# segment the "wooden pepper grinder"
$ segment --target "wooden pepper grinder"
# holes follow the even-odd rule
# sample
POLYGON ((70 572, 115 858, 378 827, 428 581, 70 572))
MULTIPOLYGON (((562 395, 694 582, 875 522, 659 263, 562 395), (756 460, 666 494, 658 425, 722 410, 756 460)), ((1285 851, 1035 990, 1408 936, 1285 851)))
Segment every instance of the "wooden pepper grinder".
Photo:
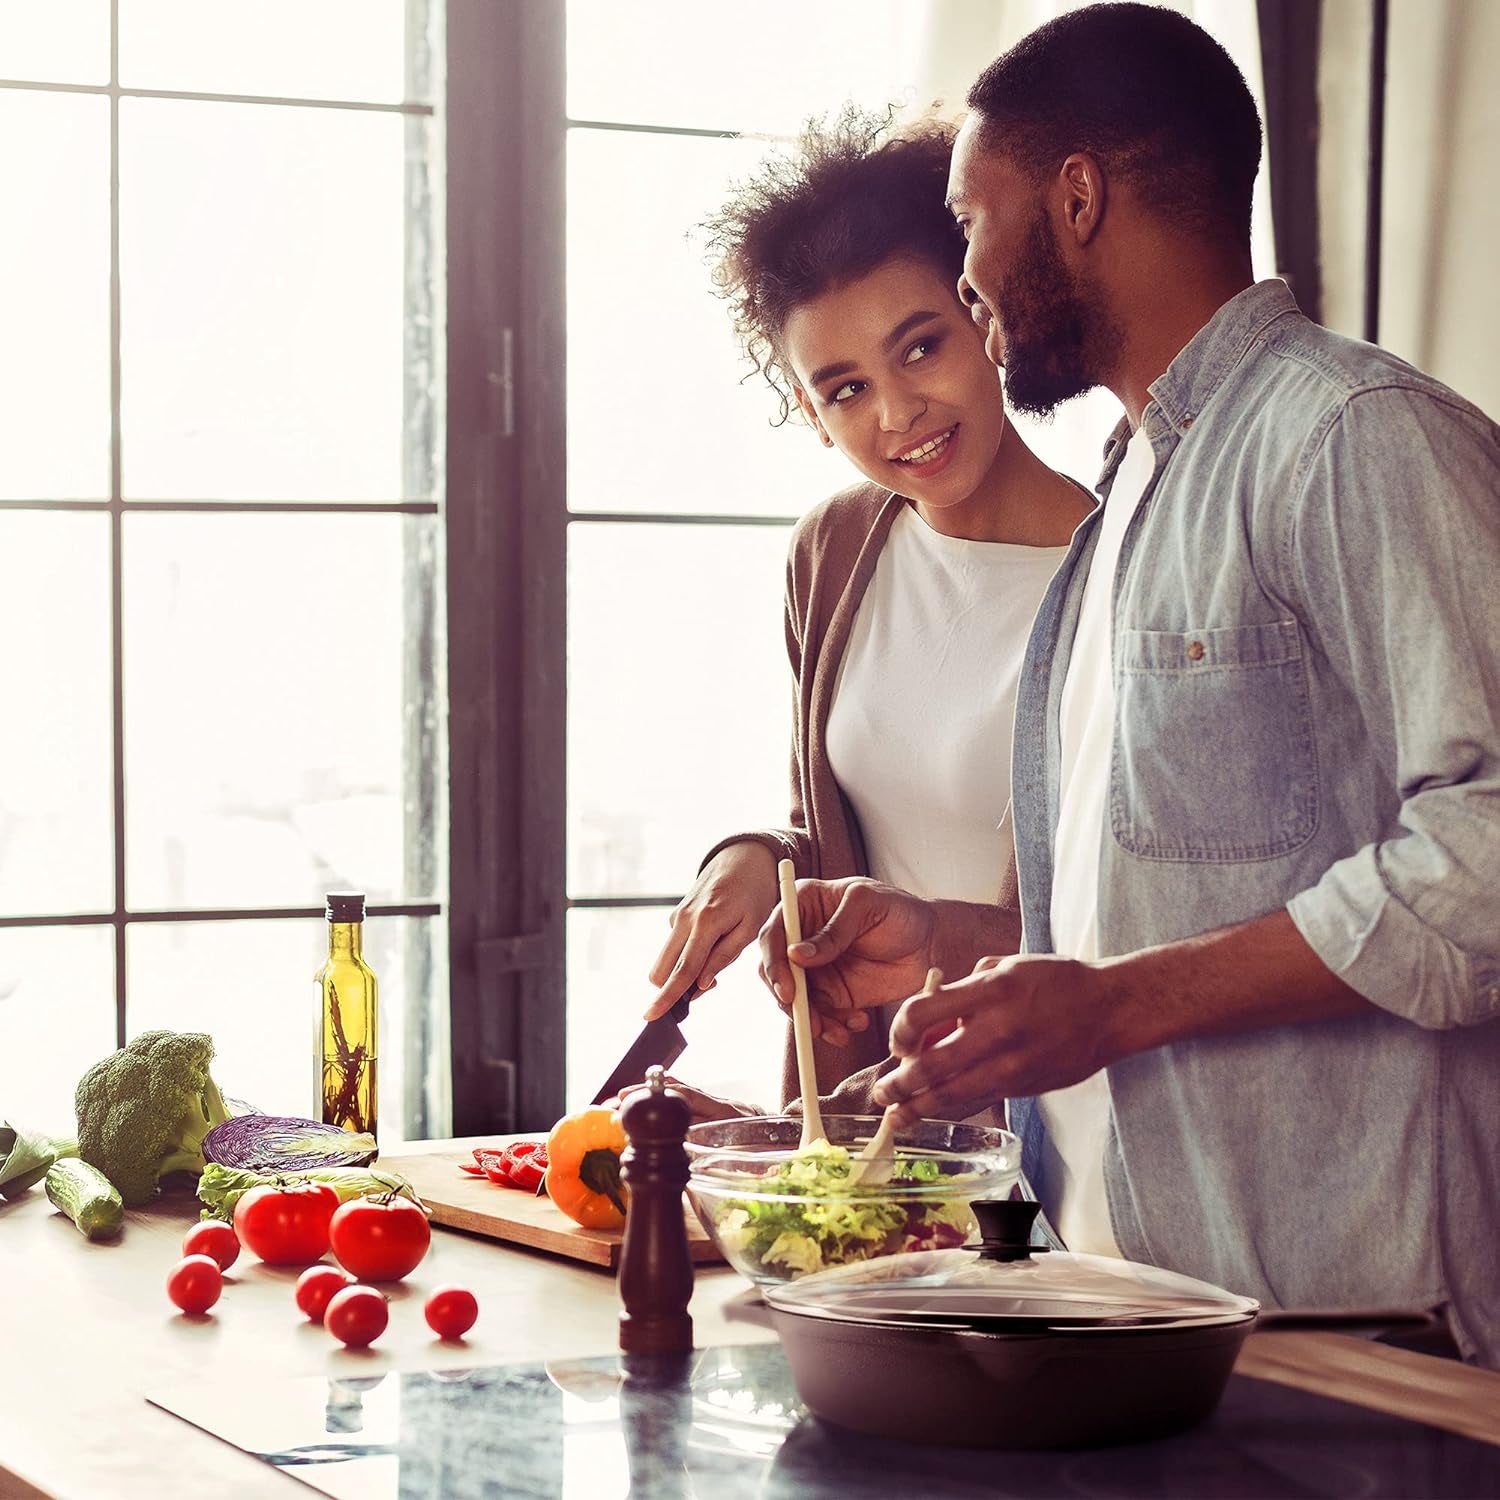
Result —
POLYGON ((686 1100, 666 1087, 663 1068, 654 1065, 646 1074, 647 1091, 634 1094, 625 1104, 620 1117, 630 1143, 622 1156, 622 1179, 630 1192, 619 1274, 619 1289, 624 1306, 620 1316, 619 1347, 628 1354, 686 1354, 693 1349, 692 1319, 687 1310, 694 1285, 682 1199, 689 1172, 683 1141, 692 1116, 686 1100))

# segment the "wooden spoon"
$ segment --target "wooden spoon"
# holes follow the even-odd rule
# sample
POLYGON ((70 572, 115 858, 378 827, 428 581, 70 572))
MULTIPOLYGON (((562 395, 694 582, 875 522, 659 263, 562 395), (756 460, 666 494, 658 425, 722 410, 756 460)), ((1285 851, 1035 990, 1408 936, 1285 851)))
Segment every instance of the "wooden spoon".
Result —
MULTIPOLYGON (((794 982, 792 1017, 799 1084, 803 1108, 803 1121, 800 1148, 805 1149, 814 1142, 825 1139, 818 1099, 816 1071, 805 974, 802 968, 789 960, 794 982)), ((782 859, 778 865, 782 919, 788 948, 801 941, 800 915, 796 895, 794 866, 790 859, 782 859)))
MULTIPOLYGON (((895 1160, 891 1150, 894 1132, 893 1116, 899 1105, 889 1105, 884 1112, 876 1132, 853 1160, 848 1180, 851 1185, 876 1186, 888 1180, 894 1168, 895 1160)), ((929 967, 921 994, 930 995, 941 986, 943 977, 939 969, 929 967)))

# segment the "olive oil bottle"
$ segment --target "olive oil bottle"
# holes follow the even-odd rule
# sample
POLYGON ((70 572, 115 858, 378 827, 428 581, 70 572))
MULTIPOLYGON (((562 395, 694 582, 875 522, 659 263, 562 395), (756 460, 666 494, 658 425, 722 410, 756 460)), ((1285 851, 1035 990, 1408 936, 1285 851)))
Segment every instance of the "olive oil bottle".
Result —
POLYGON ((376 976, 361 954, 366 897, 357 892, 334 892, 327 895, 328 959, 314 977, 320 987, 321 1009, 316 1058, 319 1083, 321 1121, 354 1132, 376 1133, 378 1102, 378 1009, 376 976))

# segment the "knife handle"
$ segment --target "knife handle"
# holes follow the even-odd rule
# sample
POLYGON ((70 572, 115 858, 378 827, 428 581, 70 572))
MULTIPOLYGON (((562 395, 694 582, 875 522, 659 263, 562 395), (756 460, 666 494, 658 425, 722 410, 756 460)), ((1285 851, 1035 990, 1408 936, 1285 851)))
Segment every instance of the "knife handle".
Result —
POLYGON ((692 984, 684 993, 674 1005, 668 1013, 674 1022, 680 1023, 686 1019, 691 1004, 701 993, 696 984, 692 984))

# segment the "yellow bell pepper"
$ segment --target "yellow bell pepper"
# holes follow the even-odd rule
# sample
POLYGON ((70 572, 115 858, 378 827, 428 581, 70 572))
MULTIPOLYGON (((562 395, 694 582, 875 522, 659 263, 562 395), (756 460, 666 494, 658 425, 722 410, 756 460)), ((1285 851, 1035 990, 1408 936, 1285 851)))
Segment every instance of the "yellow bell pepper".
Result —
POLYGON ((554 1126, 547 1140, 548 1166, 544 1188, 558 1209, 586 1228, 621 1229, 625 1224, 627 1194, 620 1177, 620 1161, 628 1141, 617 1111, 605 1106, 595 1106, 567 1115, 554 1126))

